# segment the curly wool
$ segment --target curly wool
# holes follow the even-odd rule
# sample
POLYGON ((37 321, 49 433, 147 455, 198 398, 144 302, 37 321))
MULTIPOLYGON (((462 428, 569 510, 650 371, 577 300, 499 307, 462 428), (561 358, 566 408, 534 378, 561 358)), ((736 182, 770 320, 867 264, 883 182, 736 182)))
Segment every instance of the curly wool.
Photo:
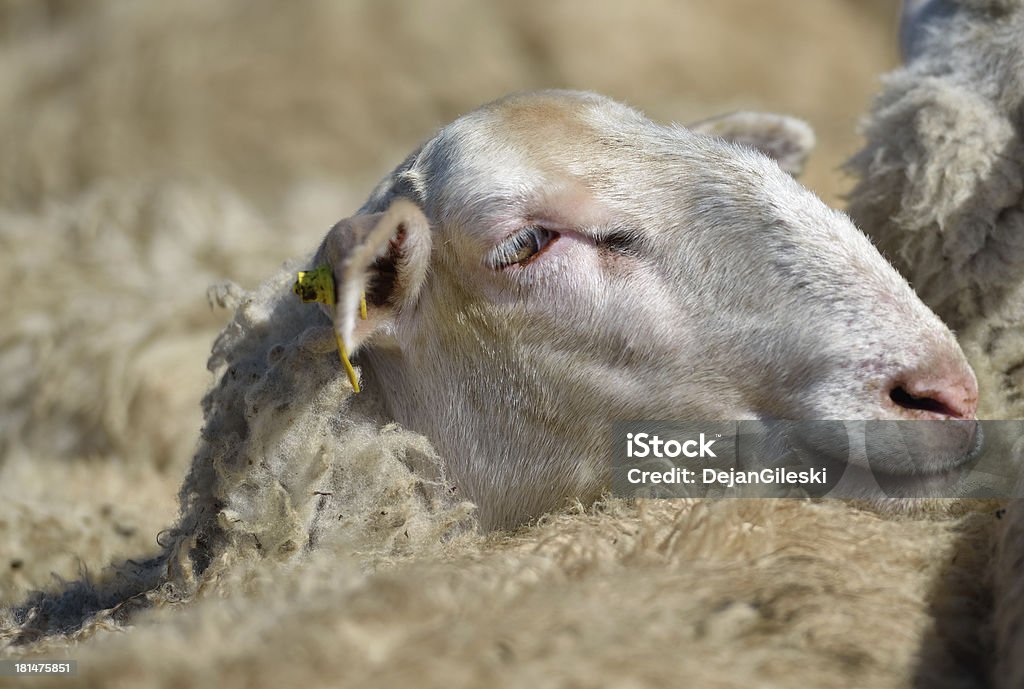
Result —
MULTIPOLYGON (((78 686, 188 687, 360 686, 528 686, 549 685, 833 687, 985 686, 988 548, 995 510, 959 503, 930 507, 930 513, 883 518, 838 504, 736 501, 633 506, 614 501, 588 513, 573 509, 513 534, 480 537, 461 521, 463 506, 423 497, 443 486, 420 439, 393 429, 336 429, 316 418, 327 402, 350 405, 310 324, 264 337, 267 302, 288 297, 283 273, 268 291, 221 288, 214 299, 242 306, 247 336, 229 335, 240 349, 220 347, 219 374, 236 365, 257 367, 261 379, 210 392, 219 425, 240 433, 217 446, 203 439, 204 468, 192 471, 178 531, 159 536, 175 555, 173 563, 153 539, 171 520, 177 468, 187 465, 200 421, 195 405, 211 380, 201 365, 224 318, 206 307, 204 285, 227 278, 249 285, 322 236, 327 218, 273 222, 236 196, 277 209, 274 199, 310 170, 328 180, 330 212, 354 207, 367 173, 406 151, 434 120, 553 72, 684 119, 721 108, 707 94, 774 93, 779 107, 800 108, 844 138, 846 112, 886 56, 879 29, 850 2, 820 2, 763 11, 764 2, 721 3, 713 12, 669 2, 634 7, 506 4, 497 22, 492 7, 438 2, 445 31, 424 32, 421 13, 394 15, 387 3, 293 3, 266 13, 248 2, 151 4, 81 0, 73 3, 0 3, 0 18, 21 11, 55 24, 53 33, 0 20, 0 32, 19 36, 0 75, 5 163, 0 194, 20 234, 2 260, 18 261, 23 278, 51 264, 73 288, 35 294, 24 279, 5 283, 5 314, 31 303, 5 333, 23 363, 56 341, 60 348, 44 367, 6 360, 4 374, 32 376, 19 398, 1 397, 5 420, 24 412, 0 437, 8 441, 0 515, 0 655, 78 658, 78 686), (81 215, 124 236, 105 240, 93 273, 57 238, 81 215), (261 432, 255 420, 277 426, 271 390, 303 394, 302 424, 316 439, 261 432), (737 21, 755 13, 769 26, 770 42, 746 34, 740 58, 705 69, 701 57, 730 43, 737 21), (156 242, 174 269, 154 283, 149 269, 119 283, 124 262, 152 266, 137 235, 155 227, 174 240, 156 242), (135 186, 139 175, 206 169, 219 184, 135 186), (124 427, 97 425, 108 399, 134 399, 153 414, 128 411, 124 427), (808 42, 753 71, 748 55, 787 43, 794 30, 808 42), (355 512, 325 501, 350 462, 357 478, 339 499, 363 505, 355 512), (76 434, 64 457, 48 457, 49 434, 76 434), (153 215, 122 223, 145 198, 163 198, 153 215), (625 48, 598 62, 591 47, 610 36, 625 48), (57 390, 67 384, 60 402, 24 407, 41 389, 57 390), (116 395, 119 369, 134 381, 158 380, 116 395), (226 247, 210 266, 190 246, 226 247), (308 359, 321 390, 294 379, 308 359), (183 208, 201 209, 184 227, 167 219, 183 208), (135 559, 113 571, 76 571, 76 558, 94 568, 135 559), (672 94, 683 72, 694 90, 681 101, 672 94), (125 455, 76 452, 80 448, 123 446, 125 455), (267 467, 234 471, 248 457, 267 458, 267 467), (409 65, 432 66, 413 83, 406 78, 409 65), (846 43, 814 27, 842 26, 846 43), (280 529, 259 511, 282 509, 280 529), (164 449, 147 455, 151 438, 166 438, 164 449), (69 205, 59 214, 43 200, 61 198, 69 205), (282 459, 294 445, 298 474, 282 459), (41 323, 62 336, 35 338, 41 323), (326 470, 316 450, 333 447, 326 470), (358 77, 367 59, 380 68, 358 77), (326 90, 341 74, 347 88, 326 90), (539 44, 544 64, 528 60, 539 44), (135 326, 149 335, 122 339, 135 326)), ((66 678, 37 678, 40 686, 67 687, 66 678)), ((823 164, 815 183, 833 189, 823 164)))
POLYGON ((319 309, 302 303, 290 292, 299 263, 289 265, 238 303, 234 318, 217 339, 209 364, 219 379, 203 401, 205 423, 192 468, 180 492, 182 519, 172 533, 169 551, 170 580, 192 593, 212 564, 225 555, 232 559, 247 551, 282 563, 326 544, 349 551, 399 556, 437 545, 458 526, 470 527, 471 504, 460 502, 445 483, 443 466, 425 438, 392 425, 380 425, 380 410, 366 409, 367 397, 355 398, 339 361, 331 327, 319 309))
POLYGON ((209 284, 228 276, 238 280, 254 280, 273 266, 274 231, 239 196, 213 184, 159 183, 141 180, 133 184, 101 185, 70 203, 52 203, 39 215, 11 212, 1 215, 0 250, 6 256, 0 282, 4 295, 4 328, 0 335, 0 407, 0 461, 18 451, 49 457, 114 456, 126 462, 150 462, 158 471, 176 473, 188 464, 200 419, 194 400, 208 384, 209 375, 193 365, 208 353, 210 337, 223 322, 223 313, 214 313, 193 280, 209 284))
POLYGON ((885 78, 884 87, 864 125, 866 146, 848 162, 848 168, 859 180, 849 197, 849 211, 854 219, 905 276, 925 302, 953 328, 982 378, 981 415, 997 418, 1016 418, 1024 414, 1024 193, 1024 144, 1020 136, 1024 122, 1024 53, 1018 37, 1024 32, 1024 14, 1018 3, 966 2, 960 11, 934 20, 925 30, 920 55, 885 78))
MULTIPOLYGON (((909 280, 926 303, 958 331, 958 337, 978 375, 982 395, 980 415, 997 418, 1024 418, 1024 139, 1024 52, 1019 37, 1024 34, 1024 4, 1018 1, 960 0, 956 11, 934 18, 915 45, 915 59, 885 78, 884 87, 864 125, 867 146, 849 161, 847 168, 860 178, 850 197, 849 212, 909 280)), ((1011 500, 1005 512, 990 571, 996 608, 991 622, 995 640, 993 677, 1000 688, 1020 687, 1024 681, 1024 607, 1021 590, 1024 574, 1024 508, 1019 500, 1011 500)))

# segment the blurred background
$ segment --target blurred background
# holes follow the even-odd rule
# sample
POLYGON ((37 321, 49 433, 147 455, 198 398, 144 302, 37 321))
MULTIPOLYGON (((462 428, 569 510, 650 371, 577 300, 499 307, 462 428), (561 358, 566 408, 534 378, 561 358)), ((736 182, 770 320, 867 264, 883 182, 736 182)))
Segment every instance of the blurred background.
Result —
POLYGON ((297 182, 313 179, 362 193, 432 131, 467 110, 512 91, 552 87, 596 90, 644 110, 654 119, 684 122, 737 108, 780 110, 808 119, 822 142, 805 181, 832 203, 843 187, 834 169, 856 146, 855 125, 876 87, 878 75, 895 64, 896 0, 641 0, 637 2, 409 0, 179 0, 173 3, 103 0, 6 0, 0 4, 4 67, 0 79, 3 149, 0 201, 30 207, 50 198, 76 193, 101 181, 170 174, 215 178, 233 186, 264 208, 273 209, 297 182))
POLYGON ((885 72, 896 65, 897 0, 689 0, 480 2, 475 0, 175 0, 0 0, 0 290, 0 596, 0 605, 81 570, 156 549, 155 534, 174 519, 177 492, 201 425, 200 399, 213 378, 204 366, 211 342, 231 314, 207 302, 207 286, 228 279, 250 289, 287 259, 313 249, 331 223, 354 212, 373 185, 433 131, 466 110, 513 91, 552 87, 595 90, 635 106, 657 120, 685 123, 735 109, 762 109, 797 115, 812 123, 820 142, 802 180, 834 206, 850 186, 837 167, 859 147, 856 126, 885 72))

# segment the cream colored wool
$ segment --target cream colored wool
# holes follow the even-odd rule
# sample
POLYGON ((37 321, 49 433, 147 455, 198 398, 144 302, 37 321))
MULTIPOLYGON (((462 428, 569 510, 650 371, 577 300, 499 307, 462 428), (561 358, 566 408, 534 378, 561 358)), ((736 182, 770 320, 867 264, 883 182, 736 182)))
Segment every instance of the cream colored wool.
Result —
POLYGON ((120 687, 443 686, 984 687, 990 667, 988 552, 996 507, 953 503, 886 518, 841 504, 786 501, 601 505, 595 510, 570 509, 512 534, 479 535, 423 439, 397 429, 368 427, 349 398, 328 340, 288 306, 288 268, 256 290, 222 286, 212 298, 238 310, 214 348, 215 386, 203 364, 230 312, 207 306, 205 288, 226 279, 251 288, 285 259, 312 248, 332 221, 350 213, 386 167, 452 115, 511 90, 557 85, 591 88, 628 100, 661 119, 694 120, 733 105, 795 112, 811 120, 826 146, 806 179, 827 196, 836 194, 829 170, 851 146, 852 119, 890 55, 878 11, 838 0, 767 7, 758 0, 700 4, 430 3, 400 11, 391 3, 292 2, 269 11, 250 2, 0 2, 0 244, 4 293, 0 368, 0 657, 72 657, 80 660, 80 678, 39 680, 38 685, 120 687), (198 460, 183 484, 180 515, 173 500, 192 451, 198 460), (206 427, 200 435, 199 399, 206 388, 206 427))
MULTIPOLYGON (((701 504, 663 503, 634 508, 613 502, 594 514, 565 514, 515 534, 459 538, 444 555, 393 562, 371 574, 350 553, 326 550, 286 570, 259 564, 239 565, 218 579, 206 597, 186 607, 170 606, 136 618, 129 634, 100 633, 71 651, 84 670, 79 686, 226 687, 330 686, 597 686, 826 687, 983 686, 979 660, 988 652, 978 631, 987 608, 983 579, 987 533, 995 520, 990 511, 943 519, 886 520, 833 503, 735 500, 701 504)), ((65 678, 39 684, 64 687, 65 678)))
POLYGON ((151 463, 156 470, 181 472, 191 455, 200 421, 195 395, 207 385, 210 377, 199 365, 209 348, 211 333, 226 319, 223 311, 216 313, 196 285, 230 278, 253 281, 279 263, 276 247, 288 244, 240 198, 213 185, 141 182, 101 186, 70 203, 50 203, 40 214, 0 213, 0 249, 5 255, 0 287, 5 296, 4 328, 0 333, 0 405, 7 412, 0 417, 0 459, 26 450, 54 457, 98 456, 151 463))
POLYGON ((171 532, 169 579, 190 594, 209 574, 205 571, 211 562, 251 551, 278 562, 290 562, 303 553, 330 543, 346 551, 399 555, 435 545, 470 514, 473 506, 462 503, 445 482, 441 463, 425 438, 390 425, 381 428, 371 420, 380 416, 359 406, 367 397, 355 397, 339 362, 331 326, 319 309, 302 303, 290 292, 299 263, 289 265, 252 294, 243 297, 234 319, 217 339, 210 364, 219 379, 204 401, 204 423, 200 445, 180 494, 182 522, 171 532))

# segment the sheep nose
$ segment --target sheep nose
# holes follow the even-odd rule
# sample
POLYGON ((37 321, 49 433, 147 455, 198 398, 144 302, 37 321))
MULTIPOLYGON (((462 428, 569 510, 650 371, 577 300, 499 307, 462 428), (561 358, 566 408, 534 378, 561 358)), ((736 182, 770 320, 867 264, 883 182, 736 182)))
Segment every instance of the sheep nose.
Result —
POLYGON ((913 371, 904 372, 893 379, 888 386, 888 400, 899 418, 943 420, 971 420, 976 418, 979 394, 976 377, 960 355, 913 371))

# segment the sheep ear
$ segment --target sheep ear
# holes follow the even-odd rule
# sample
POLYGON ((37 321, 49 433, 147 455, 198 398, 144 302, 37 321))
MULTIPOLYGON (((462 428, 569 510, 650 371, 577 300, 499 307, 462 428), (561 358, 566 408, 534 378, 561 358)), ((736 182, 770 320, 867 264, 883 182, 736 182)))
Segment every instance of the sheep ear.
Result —
POLYGON ((415 304, 426 276, 431 250, 431 239, 429 223, 420 208, 408 199, 398 198, 382 213, 359 215, 340 221, 329 231, 314 259, 314 267, 327 266, 333 277, 335 302, 331 310, 336 333, 347 354, 352 354, 376 332, 391 325, 396 313, 415 304))
POLYGON ((781 168, 795 177, 802 172, 807 159, 816 142, 813 129, 803 120, 784 115, 753 112, 736 112, 705 120, 689 125, 690 129, 696 132, 718 137, 734 143, 748 146, 760 151, 777 161, 781 168))

